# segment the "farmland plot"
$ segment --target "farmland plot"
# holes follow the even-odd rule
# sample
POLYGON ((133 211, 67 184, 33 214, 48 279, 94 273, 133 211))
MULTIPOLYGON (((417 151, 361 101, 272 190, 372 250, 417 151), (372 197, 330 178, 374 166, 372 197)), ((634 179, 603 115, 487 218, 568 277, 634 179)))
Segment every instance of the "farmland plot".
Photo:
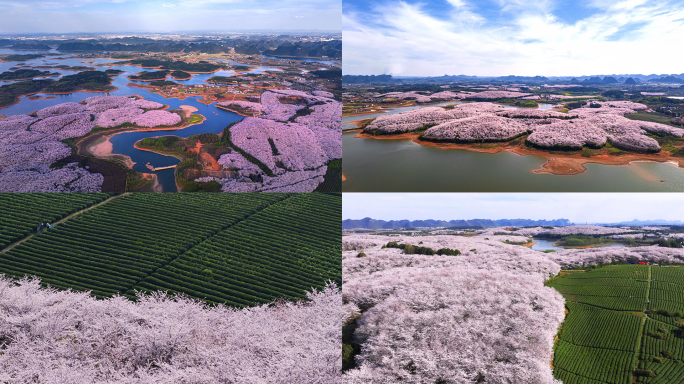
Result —
POLYGON ((0 197, 0 249, 26 236, 35 230, 38 224, 45 222, 51 223, 106 199, 110 195, 101 193, 84 194, 80 193, 60 194, 54 193, 34 194, 12 193, 2 193, 0 197))
POLYGON ((618 265, 599 268, 585 272, 576 272, 550 281, 548 285, 558 290, 566 298, 567 317, 558 335, 553 361, 554 375, 565 383, 658 383, 678 383, 684 381, 684 321, 681 316, 684 309, 684 268, 628 265, 618 265))
POLYGON ((39 276, 44 284, 62 289, 89 290, 97 297, 124 295, 134 299, 136 290, 180 292, 192 297, 235 306, 248 306, 272 301, 276 298, 302 298, 311 287, 323 288, 329 280, 340 280, 339 244, 341 197, 332 195, 248 194, 191 195, 177 194, 131 194, 111 200, 50 229, 39 233, 0 256, 0 272, 10 277, 39 276))

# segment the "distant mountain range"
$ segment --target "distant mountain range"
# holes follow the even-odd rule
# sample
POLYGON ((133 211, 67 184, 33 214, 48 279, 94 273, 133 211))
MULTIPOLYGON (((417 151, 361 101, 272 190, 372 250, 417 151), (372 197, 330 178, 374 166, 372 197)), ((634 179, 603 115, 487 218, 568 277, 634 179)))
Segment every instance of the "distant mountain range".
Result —
MULTIPOLYGON (((566 219, 546 220, 514 219, 502 219, 498 220, 484 219, 460 220, 452 220, 448 221, 442 220, 393 220, 389 221, 372 219, 368 217, 359 220, 347 219, 342 221, 342 229, 395 229, 418 228, 452 228, 477 227, 481 228, 504 227, 549 226, 564 226, 577 225, 566 219)), ((644 226, 667 225, 684 225, 684 221, 678 220, 635 220, 615 223, 593 223, 593 225, 614 226, 644 226)))
POLYGON ((576 77, 566 76, 500 76, 496 77, 488 76, 448 75, 430 77, 410 76, 374 75, 343 75, 343 84, 370 84, 393 83, 400 83, 404 81, 422 81, 439 82, 460 81, 467 82, 490 81, 510 83, 535 83, 558 82, 567 82, 575 84, 623 84, 632 85, 643 82, 660 83, 680 83, 684 84, 684 73, 680 74, 656 74, 646 75, 638 74, 575 76, 576 77))
POLYGON ((662 220, 658 219, 654 220, 643 220, 645 221, 635 219, 631 221, 629 221, 611 224, 610 225, 633 226, 640 226, 663 225, 683 225, 684 222, 680 220, 662 220))
POLYGON ((565 226, 573 224, 566 219, 548 220, 510 219, 497 220, 481 219, 443 221, 445 220, 395 220, 389 221, 372 219, 368 217, 360 220, 347 219, 342 222, 343 229, 396 229, 426 227, 428 228, 445 227, 479 227, 483 228, 513 226, 565 226))

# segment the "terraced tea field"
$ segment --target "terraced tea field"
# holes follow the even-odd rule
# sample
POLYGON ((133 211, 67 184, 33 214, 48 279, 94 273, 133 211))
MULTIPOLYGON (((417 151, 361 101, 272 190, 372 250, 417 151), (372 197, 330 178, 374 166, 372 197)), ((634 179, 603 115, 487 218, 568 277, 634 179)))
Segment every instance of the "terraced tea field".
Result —
POLYGON ((684 267, 670 267, 623 265, 614 265, 586 271, 576 271, 549 281, 548 285, 556 289, 565 297, 568 313, 559 333, 554 353, 553 367, 555 377, 567 384, 595 384, 604 383, 617 384, 644 383, 660 384, 684 382, 684 267))
POLYGON ((42 222, 53 223, 77 211, 84 209, 108 198, 109 194, 99 193, 85 194, 81 193, 61 194, 52 193, 30 194, 15 193, 17 194, 0 194, 0 249, 4 248, 10 244, 27 236, 42 222))
MULTIPOLYGON (((300 298, 313 287, 322 288, 330 279, 341 283, 341 196, 325 194, 173 194, 81 195, 55 194, 54 199, 59 202, 53 210, 38 211, 18 221, 9 215, 0 216, 1 239, 7 239, 0 254, 0 273, 17 278, 27 275, 40 277, 45 284, 62 289, 89 290, 97 297, 110 297, 118 294, 134 298, 136 291, 157 291, 179 292, 211 302, 240 307, 269 302, 276 298, 300 298), (31 234, 37 224, 95 204, 102 203, 57 224, 54 228, 31 234), (26 240, 13 247, 6 245, 22 237, 26 240)), ((15 206, 18 211, 29 211, 36 205, 47 204, 45 195, 9 194, 0 197, 0 204, 15 206)))

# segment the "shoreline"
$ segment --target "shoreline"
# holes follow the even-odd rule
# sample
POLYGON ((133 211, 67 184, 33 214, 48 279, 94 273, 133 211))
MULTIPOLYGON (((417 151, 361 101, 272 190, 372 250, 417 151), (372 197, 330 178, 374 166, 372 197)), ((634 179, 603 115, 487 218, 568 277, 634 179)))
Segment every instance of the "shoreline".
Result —
POLYGON ((36 92, 38 93, 42 93, 48 95, 67 95, 81 92, 90 93, 106 93, 107 95, 111 92, 114 92, 119 90, 119 88, 115 87, 112 88, 114 89, 110 89, 105 91, 83 90, 84 89, 66 92, 36 92))
POLYGON ((232 112, 244 117, 255 117, 252 115, 247 115, 236 111, 223 106, 218 105, 218 101, 215 107, 231 112, 232 112))
MULTIPOLYGON (((136 163, 132 160, 130 156, 113 152, 113 146, 110 140, 113 136, 123 133, 130 132, 147 132, 164 131, 185 129, 191 126, 203 123, 206 119, 206 116, 200 115, 203 119, 197 122, 179 127, 149 128, 143 129, 120 128, 108 132, 106 131, 82 138, 82 139, 75 143, 79 149, 79 154, 82 150, 97 158, 105 159, 109 157, 122 157, 127 165, 131 170, 136 163), (93 140, 98 141, 101 138, 105 139, 95 144, 90 144, 82 148, 81 143, 85 140, 93 140)), ((180 107, 184 111, 191 111, 192 108, 196 109, 195 107, 187 106, 189 108, 182 108, 183 106, 180 107)), ((134 144, 134 148, 141 150, 144 149, 138 148, 134 144)))
POLYGON ((41 79, 49 77, 56 77, 61 76, 61 73, 56 73, 52 74, 27 78, 15 79, 0 79, 0 81, 25 81, 37 79, 41 79))
POLYGON ((420 134, 413 132, 399 134, 374 136, 361 132, 356 134, 354 138, 385 140, 400 140, 411 139, 415 144, 442 149, 459 149, 483 153, 496 153, 507 151, 522 156, 535 156, 545 158, 546 162, 539 168, 532 170, 532 173, 539 174, 568 175, 577 175, 588 171, 583 164, 592 163, 607 165, 630 165, 637 162, 669 163, 684 169, 684 158, 678 158, 663 151, 655 154, 645 153, 628 153, 614 156, 602 154, 585 157, 578 153, 574 154, 559 154, 536 149, 523 148, 519 145, 510 146, 510 142, 497 143, 491 148, 478 147, 471 144, 432 142, 419 139, 420 134))

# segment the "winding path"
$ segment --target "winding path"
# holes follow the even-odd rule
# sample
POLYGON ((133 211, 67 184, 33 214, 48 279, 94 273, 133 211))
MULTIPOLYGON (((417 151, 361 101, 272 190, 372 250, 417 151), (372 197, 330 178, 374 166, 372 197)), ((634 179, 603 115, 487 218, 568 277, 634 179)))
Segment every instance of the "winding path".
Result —
MULTIPOLYGON (((108 203, 116 199, 126 196, 130 194, 130 192, 125 193, 112 196, 105 200, 73 213, 62 219, 58 221, 53 224, 55 226, 60 224, 74 217, 90 210, 94 208, 108 203)), ((37 233, 34 232, 27 236, 9 245, 0 251, 0 254, 4 254, 19 245, 34 237, 37 233)))

